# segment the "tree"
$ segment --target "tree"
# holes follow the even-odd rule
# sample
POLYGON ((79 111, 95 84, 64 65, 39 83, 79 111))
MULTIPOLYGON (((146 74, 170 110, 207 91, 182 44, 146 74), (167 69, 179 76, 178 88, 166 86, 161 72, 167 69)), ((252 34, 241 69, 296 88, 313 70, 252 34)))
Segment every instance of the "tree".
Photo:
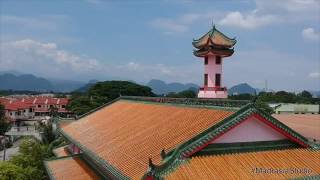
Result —
POLYGON ((27 174, 24 170, 23 168, 9 162, 5 161, 1 161, 0 164, 0 179, 3 180, 27 180, 27 174))
POLYGON ((180 97, 187 98, 196 98, 197 97, 196 93, 192 90, 185 90, 178 93, 179 98, 180 97))
POLYGON ((274 99, 276 102, 291 103, 295 103, 296 101, 296 97, 294 93, 292 93, 284 91, 279 91, 275 93, 274 99))
POLYGON ((236 100, 252 100, 255 96, 251 94, 245 93, 247 94, 232 95, 228 97, 229 99, 236 100))
POLYGON ((49 112, 51 117, 54 117, 58 115, 58 107, 54 106, 50 106, 49 108, 49 112))
POLYGON ((112 100, 120 96, 154 96, 150 87, 140 85, 132 82, 126 81, 105 81, 103 82, 99 82, 97 83, 89 89, 89 95, 94 97, 99 96, 105 97, 109 99, 110 100, 112 100))
POLYGON ((42 144, 37 140, 33 138, 29 137, 24 139, 23 140, 19 147, 19 153, 11 158, 9 162, 17 166, 22 168, 27 178, 25 179, 36 179, 34 180, 40 179, 38 180, 43 179, 44 176, 45 178, 46 172, 43 162, 44 159, 52 157, 52 153, 51 150, 48 145, 42 144))
POLYGON ((309 92, 305 90, 303 91, 297 95, 303 98, 310 99, 312 98, 312 94, 309 92))
POLYGON ((53 131, 52 123, 50 122, 46 124, 44 123, 45 124, 40 124, 40 132, 43 132, 42 136, 43 140, 44 143, 49 144, 55 140, 55 135, 53 131))
POLYGON ((4 107, 1 103, 0 105, 0 135, 3 135, 8 129, 10 125, 10 124, 7 119, 6 120, 4 107))
POLYGON ((124 81, 107 81, 103 82, 99 82, 89 88, 88 92, 83 94, 79 93, 74 93, 72 96, 71 101, 67 107, 70 110, 76 114, 79 115, 86 113, 96 108, 121 96, 155 96, 152 92, 151 88, 137 84, 132 82, 124 81))
POLYGON ((193 90, 185 90, 178 93, 172 92, 171 92, 166 95, 166 97, 175 98, 196 98, 197 95, 196 94, 193 90))

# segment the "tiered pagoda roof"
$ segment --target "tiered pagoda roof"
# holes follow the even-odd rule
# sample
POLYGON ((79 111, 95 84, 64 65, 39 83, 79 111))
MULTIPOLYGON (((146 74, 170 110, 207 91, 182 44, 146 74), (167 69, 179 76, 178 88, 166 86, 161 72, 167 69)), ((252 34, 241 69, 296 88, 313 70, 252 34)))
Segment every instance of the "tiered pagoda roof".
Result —
POLYGON ((219 55, 223 57, 227 57, 233 55, 234 51, 232 47, 236 44, 236 42, 235 38, 230 38, 225 35, 221 32, 216 29, 213 25, 212 29, 200 38, 192 41, 192 43, 196 50, 194 50, 194 55, 199 57, 203 57, 208 55, 209 54, 214 54, 219 55))
MULTIPOLYGON (((133 97, 122 97, 81 117, 77 120, 59 127, 59 132, 71 143, 81 149, 81 154, 70 158, 60 158, 63 163, 59 164, 60 159, 46 162, 46 166, 51 176, 56 179, 64 178, 75 179, 73 172, 69 172, 69 167, 74 167, 82 175, 92 177, 91 172, 95 172, 101 179, 133 179, 150 178, 154 179, 170 177, 170 172, 180 172, 179 167, 183 167, 204 153, 215 158, 220 152, 216 149, 211 149, 210 143, 244 121, 249 117, 253 116, 287 137, 289 142, 275 142, 271 141, 268 145, 254 142, 254 148, 245 143, 236 148, 232 147, 227 148, 222 145, 223 153, 237 153, 244 152, 293 148, 295 147, 314 148, 305 138, 277 120, 256 108, 254 104, 245 101, 194 99, 151 98, 133 97), (80 167, 78 160, 83 161, 80 167)), ((320 158, 318 153, 311 151, 303 151, 302 156, 309 158, 320 158)), ((312 161, 306 164, 300 164, 313 169, 312 161)), ((320 173, 320 169, 314 169, 316 173, 320 173)), ((294 163, 298 157, 293 156, 294 163)), ((265 157, 266 155, 258 155, 265 157)))

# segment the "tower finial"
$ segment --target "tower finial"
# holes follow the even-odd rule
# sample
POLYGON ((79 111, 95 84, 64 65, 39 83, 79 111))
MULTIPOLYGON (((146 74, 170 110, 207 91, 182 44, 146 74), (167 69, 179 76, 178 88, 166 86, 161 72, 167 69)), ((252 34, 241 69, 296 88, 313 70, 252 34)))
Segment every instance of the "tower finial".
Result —
POLYGON ((215 29, 215 25, 213 19, 212 22, 212 29, 215 29))

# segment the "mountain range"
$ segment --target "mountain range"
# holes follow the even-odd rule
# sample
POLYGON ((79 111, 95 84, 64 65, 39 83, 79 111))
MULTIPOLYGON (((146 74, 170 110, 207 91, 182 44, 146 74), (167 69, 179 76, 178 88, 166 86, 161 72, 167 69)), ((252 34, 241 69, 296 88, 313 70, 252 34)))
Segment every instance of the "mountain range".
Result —
POLYGON ((246 94, 250 94, 255 95, 257 93, 257 89, 254 88, 249 85, 250 84, 245 83, 241 83, 241 84, 236 85, 232 87, 229 89, 228 90, 228 94, 231 95, 246 94))
POLYGON ((195 84, 191 83, 184 84, 180 83, 175 83, 177 82, 172 83, 168 83, 168 84, 161 80, 160 80, 152 79, 154 80, 150 80, 146 85, 152 88, 153 93, 160 95, 163 94, 167 94, 171 92, 179 92, 181 91, 190 89, 196 91, 198 90, 199 86, 195 84))
MULTIPOLYGON (((71 91, 85 92, 98 81, 96 80, 92 80, 86 83, 87 82, 68 80, 54 79, 38 77, 34 75, 30 74, 24 74, 19 72, 13 71, 0 71, 0 90, 17 90, 38 91, 47 92, 51 91, 56 92, 73 92, 71 91)), ((184 84, 175 82, 171 83, 167 83, 161 80, 153 79, 146 83, 145 85, 150 87, 155 94, 162 95, 167 94, 171 92, 180 92, 184 90, 192 90, 196 92, 198 91, 199 87, 197 84, 189 83, 184 84)), ((255 94, 265 90, 263 90, 251 87, 248 83, 242 83, 229 88, 228 91, 229 95, 244 94, 246 93, 251 94, 255 94)), ((316 97, 320 97, 320 91, 309 91, 316 97)))
POLYGON ((35 75, 29 74, 22 74, 15 72, 4 72, 0 73, 0 90, 18 90, 37 91, 46 92, 50 91, 59 92, 69 92, 79 88, 85 85, 87 83, 82 82, 67 80, 52 79, 48 79, 40 77, 36 77, 35 75))

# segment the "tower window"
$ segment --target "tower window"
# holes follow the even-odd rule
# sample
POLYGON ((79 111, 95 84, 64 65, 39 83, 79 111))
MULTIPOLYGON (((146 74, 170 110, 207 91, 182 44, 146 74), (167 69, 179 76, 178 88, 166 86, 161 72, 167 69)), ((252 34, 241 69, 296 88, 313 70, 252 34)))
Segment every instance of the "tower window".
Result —
POLYGON ((215 74, 215 86, 221 86, 221 74, 215 74))
POLYGON ((204 74, 204 86, 208 86, 208 74, 204 74))
POLYGON ((208 57, 206 55, 205 58, 204 64, 207 65, 208 63, 208 57))
POLYGON ((216 56, 216 64, 221 64, 221 56, 216 56))

